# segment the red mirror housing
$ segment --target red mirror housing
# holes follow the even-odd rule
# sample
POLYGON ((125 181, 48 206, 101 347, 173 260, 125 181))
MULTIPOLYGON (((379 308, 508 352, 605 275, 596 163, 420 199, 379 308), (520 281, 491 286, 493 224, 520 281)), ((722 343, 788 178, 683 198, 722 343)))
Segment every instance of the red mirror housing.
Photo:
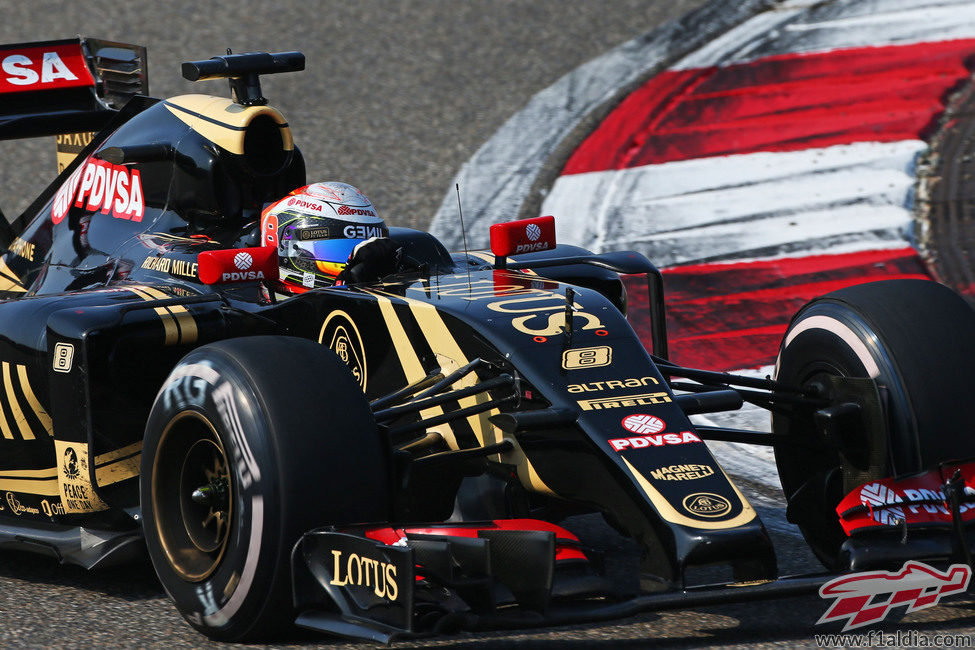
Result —
POLYGON ((198 270, 200 281, 206 284, 216 284, 276 280, 279 274, 277 251, 274 247, 256 247, 202 252, 198 256, 198 270))
POLYGON ((556 246, 555 223, 553 216, 543 216, 535 218, 513 221, 505 223, 493 224, 490 228, 491 251, 498 257, 504 257, 515 254, 533 252, 552 249, 556 246))

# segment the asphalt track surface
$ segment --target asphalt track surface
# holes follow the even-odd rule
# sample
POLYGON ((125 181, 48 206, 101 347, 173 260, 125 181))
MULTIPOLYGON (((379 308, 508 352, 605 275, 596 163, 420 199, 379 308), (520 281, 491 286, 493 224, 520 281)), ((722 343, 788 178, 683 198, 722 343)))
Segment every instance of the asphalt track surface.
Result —
MULTIPOLYGON (((702 0, 579 2, 528 0, 517 2, 358 2, 354 3, 242 2, 232 3, 0 2, 0 43, 71 37, 75 33, 148 45, 151 92, 158 96, 195 92, 226 93, 221 81, 196 87, 177 76, 180 61, 218 55, 230 46, 234 51, 299 49, 307 55, 307 72, 264 79, 265 94, 286 114, 307 160, 310 180, 339 179, 359 185, 391 224, 426 227, 461 165, 514 113, 537 93, 580 64, 702 4, 702 0)), ((90 573, 37 556, 9 552, 0 556, 0 647, 207 647, 214 646, 184 623, 167 600, 148 563, 90 573)), ((401 647, 507 647, 516 642, 529 647, 791 647, 810 644, 825 603, 814 597, 643 615, 629 621, 549 630, 455 636, 401 647)), ((0 144, 1 210, 14 217, 55 173, 53 140, 0 144)), ((779 559, 784 571, 807 571, 816 566, 777 513, 777 496, 756 488, 748 494, 778 540, 779 559)), ((975 612, 964 603, 924 611, 901 620, 895 629, 916 628, 930 635, 939 631, 975 633, 975 612)), ((315 647, 324 639, 298 633, 286 644, 315 647)), ((589 535, 604 534, 597 521, 578 522, 589 535)))

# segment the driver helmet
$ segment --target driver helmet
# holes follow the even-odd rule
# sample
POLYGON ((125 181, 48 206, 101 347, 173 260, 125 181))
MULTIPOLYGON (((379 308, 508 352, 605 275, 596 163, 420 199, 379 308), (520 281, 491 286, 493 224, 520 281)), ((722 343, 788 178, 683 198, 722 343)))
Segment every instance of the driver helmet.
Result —
POLYGON ((261 241, 263 246, 273 246, 277 248, 279 260, 280 282, 290 293, 300 293, 310 289, 335 285, 338 274, 344 269, 354 247, 372 237, 388 237, 388 229, 369 200, 356 188, 343 182, 319 182, 296 189, 287 196, 267 206, 262 213, 261 228, 261 241))

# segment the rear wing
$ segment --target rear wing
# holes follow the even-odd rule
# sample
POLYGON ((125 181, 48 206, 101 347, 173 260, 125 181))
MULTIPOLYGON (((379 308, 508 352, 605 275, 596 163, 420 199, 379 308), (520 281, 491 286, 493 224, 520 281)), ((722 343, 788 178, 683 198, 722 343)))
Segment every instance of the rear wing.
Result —
MULTIPOLYGON (((148 94, 148 77, 146 51, 144 47, 96 39, 80 37, 74 39, 0 45, 0 140, 99 131, 134 94, 148 94)), ((91 136, 84 136, 65 143, 77 153, 91 136)))

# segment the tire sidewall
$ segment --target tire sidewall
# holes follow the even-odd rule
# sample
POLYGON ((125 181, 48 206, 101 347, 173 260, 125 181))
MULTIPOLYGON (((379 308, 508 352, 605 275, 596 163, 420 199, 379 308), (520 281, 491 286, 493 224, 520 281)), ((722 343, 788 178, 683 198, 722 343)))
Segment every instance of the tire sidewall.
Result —
MULTIPOLYGON (((175 417, 188 410, 197 413, 211 424, 225 452, 230 471, 232 503, 229 537, 224 555, 213 573, 199 582, 186 582, 171 567, 156 534, 146 534, 147 547, 162 584, 185 618, 196 628, 215 638, 234 638, 245 636, 273 590, 272 585, 280 580, 281 556, 287 557, 289 549, 280 548, 280 509, 273 506, 279 502, 277 474, 270 466, 276 463, 269 424, 264 417, 257 396, 250 390, 247 380, 231 360, 214 360, 213 355, 189 354, 163 387, 149 416, 141 470, 143 477, 152 477, 163 434, 175 417), (264 598, 251 594, 264 591, 264 598)), ((155 525, 151 478, 141 482, 141 498, 145 526, 155 525)))
MULTIPOLYGON (((775 377, 777 381, 793 386, 802 386, 817 375, 833 374, 841 377, 872 378, 887 391, 890 397, 886 402, 889 428, 902 446, 914 440, 915 419, 909 393, 889 349, 877 334, 874 326, 843 302, 823 298, 812 302, 800 311, 793 320, 783 341, 776 361, 775 377)), ((773 415, 773 430, 788 435, 810 436, 816 434, 811 430, 794 431, 787 417, 773 415)), ((788 477, 790 461, 777 452, 776 457, 781 481, 787 495, 798 487, 788 477)), ((901 453, 916 457, 917 453, 915 444, 913 449, 900 449, 901 453)))

